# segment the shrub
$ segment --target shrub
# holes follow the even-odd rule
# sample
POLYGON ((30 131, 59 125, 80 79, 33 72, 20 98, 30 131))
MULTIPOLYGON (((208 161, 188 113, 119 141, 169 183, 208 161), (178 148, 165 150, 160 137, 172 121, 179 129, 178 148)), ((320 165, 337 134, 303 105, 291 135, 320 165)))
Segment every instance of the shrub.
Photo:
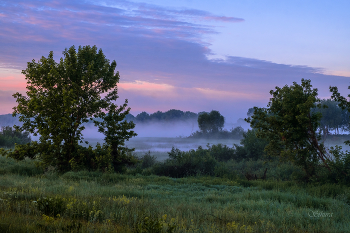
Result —
POLYGON ((151 155, 149 150, 149 152, 146 153, 141 159, 142 163, 141 161, 141 168, 143 169, 151 167, 156 163, 156 157, 151 155))
POLYGON ((18 161, 18 162, 11 158, 1 157, 0 158, 0 174, 16 174, 26 176, 32 176, 39 175, 44 173, 43 169, 37 166, 36 167, 35 161, 29 160, 18 161))
POLYGON ((260 138, 259 139, 256 135, 257 130, 253 130, 255 129, 251 130, 248 130, 245 134, 244 132, 243 138, 240 143, 242 145, 243 145, 246 152, 246 158, 256 160, 263 157, 265 153, 264 150, 267 144, 267 140, 260 138))
POLYGON ((225 145, 219 144, 215 145, 212 145, 208 150, 210 151, 210 155, 218 161, 227 161, 236 157, 234 148, 230 148, 225 145))
POLYGON ((209 151, 205 150, 200 147, 196 150, 191 150, 187 152, 180 151, 180 150, 173 147, 169 155, 169 159, 164 162, 155 165, 153 171, 157 175, 163 175, 173 177, 182 177, 198 175, 214 175, 214 171, 217 161, 211 156, 209 151))

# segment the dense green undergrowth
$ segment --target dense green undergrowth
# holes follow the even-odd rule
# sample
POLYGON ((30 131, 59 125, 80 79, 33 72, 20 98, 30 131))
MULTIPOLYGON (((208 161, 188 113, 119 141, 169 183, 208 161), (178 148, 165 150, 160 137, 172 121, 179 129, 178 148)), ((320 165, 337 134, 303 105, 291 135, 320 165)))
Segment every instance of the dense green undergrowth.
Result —
POLYGON ((284 181, 271 177, 265 180, 248 181, 239 176, 233 177, 193 176, 178 178, 152 175, 107 173, 82 171, 70 172, 60 175, 51 170, 44 171, 36 168, 33 161, 16 162, 11 159, 1 157, 0 161, 2 169, 0 180, 0 232, 348 232, 350 228, 350 188, 339 184, 306 184, 294 181, 284 181))

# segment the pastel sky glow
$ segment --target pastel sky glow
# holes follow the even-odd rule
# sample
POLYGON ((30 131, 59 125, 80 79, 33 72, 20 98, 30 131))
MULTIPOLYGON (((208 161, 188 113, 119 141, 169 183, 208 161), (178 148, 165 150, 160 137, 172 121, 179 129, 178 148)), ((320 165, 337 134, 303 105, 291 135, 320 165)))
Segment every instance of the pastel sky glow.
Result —
POLYGON ((21 72, 32 59, 37 60, 53 51, 55 59, 59 60, 64 49, 73 46, 95 45, 102 49, 108 59, 116 60, 121 77, 119 86, 120 105, 127 98, 134 115, 146 110, 149 113, 174 109, 193 112, 218 110, 225 116, 227 121, 235 122, 239 117, 245 117, 248 108, 255 106, 265 107, 269 100, 269 91, 276 86, 290 85, 295 81, 299 83, 302 78, 311 79, 314 87, 319 88, 320 98, 329 98, 329 85, 338 86, 343 96, 348 94, 347 87, 350 83, 350 13, 350 0, 327 1, 304 1, 300 0, 286 1, 273 0, 257 1, 222 0, 218 1, 200 0, 174 0, 94 1, 63 0, 57 1, 25 0, 5 0, 0 2, 0 114, 11 113, 16 103, 11 95, 16 92, 25 93, 26 82, 21 72))

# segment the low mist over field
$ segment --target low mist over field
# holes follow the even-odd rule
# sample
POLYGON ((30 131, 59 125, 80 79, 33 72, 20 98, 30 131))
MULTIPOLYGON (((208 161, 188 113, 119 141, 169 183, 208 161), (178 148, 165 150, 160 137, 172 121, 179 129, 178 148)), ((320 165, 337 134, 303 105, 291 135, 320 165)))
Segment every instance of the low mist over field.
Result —
MULTIPOLYGON (((195 121, 175 121, 171 122, 155 122, 141 123, 137 123, 133 130, 139 135, 136 137, 186 137, 190 135, 194 132, 198 130, 198 123, 195 121)), ((91 124, 88 124, 83 132, 84 137, 89 138, 104 138, 103 134, 102 134, 97 131, 97 127, 95 127, 91 124)))
MULTIPOLYGON (((135 137, 168 137, 172 138, 179 137, 188 137, 193 133, 199 130, 198 123, 196 120, 189 120, 187 121, 179 121, 161 122, 157 122, 137 123, 133 130, 139 135, 135 137)), ((96 127, 91 124, 86 124, 86 128, 83 132, 84 137, 89 138, 104 138, 103 134, 98 132, 96 127)), ((224 129, 229 130, 233 128, 241 126, 244 130, 248 130, 250 128, 248 123, 246 123, 243 119, 239 119, 236 123, 226 123, 224 129)))

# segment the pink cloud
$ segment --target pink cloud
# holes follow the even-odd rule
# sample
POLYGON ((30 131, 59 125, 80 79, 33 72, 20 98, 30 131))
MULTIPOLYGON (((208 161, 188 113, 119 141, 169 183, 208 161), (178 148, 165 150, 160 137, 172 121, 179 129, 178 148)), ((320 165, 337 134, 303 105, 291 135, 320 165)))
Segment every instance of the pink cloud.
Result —
POLYGON ((136 80, 134 83, 120 83, 119 82, 118 87, 122 88, 126 90, 130 90, 145 91, 168 91, 174 88, 170 85, 166 84, 162 84, 152 83, 141 81, 136 80))
POLYGON ((324 71, 321 73, 328 75, 341 76, 346 77, 350 77, 350 70, 346 71, 347 70, 343 71, 345 70, 341 71, 341 70, 336 71, 336 70, 334 71, 324 71))

